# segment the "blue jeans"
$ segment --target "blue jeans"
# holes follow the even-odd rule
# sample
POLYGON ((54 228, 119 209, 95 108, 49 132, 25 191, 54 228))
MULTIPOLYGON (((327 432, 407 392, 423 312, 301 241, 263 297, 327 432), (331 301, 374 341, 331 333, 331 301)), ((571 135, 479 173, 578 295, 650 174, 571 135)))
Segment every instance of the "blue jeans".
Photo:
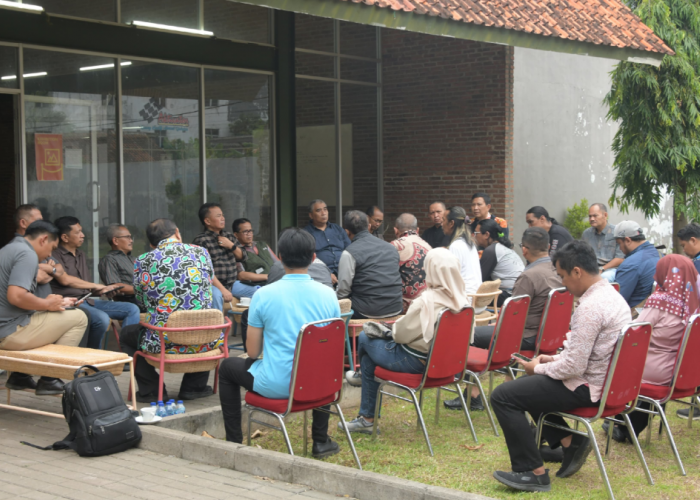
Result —
MULTIPOLYGON (((241 284, 238 280, 232 286, 231 291, 232 295, 239 298, 242 297, 252 297, 256 291, 261 287, 259 286, 253 286, 241 284)), ((224 311, 223 310, 223 296, 220 290, 212 285, 212 308, 224 311)))
POLYGON ((365 333, 361 331, 357 351, 361 367, 362 383, 361 404, 359 414, 361 416, 373 418, 375 409, 379 383, 374 380, 375 367, 379 366, 385 369, 397 372, 413 374, 422 374, 426 366, 416 357, 410 354, 393 341, 374 338, 370 339, 365 333))
POLYGON ((110 319, 123 320, 122 327, 140 323, 140 312, 138 307, 134 304, 123 302, 115 302, 104 300, 94 300, 94 307, 85 302, 79 306, 82 309, 87 310, 91 318, 90 329, 88 336, 87 348, 101 349, 103 338, 110 325, 110 319))

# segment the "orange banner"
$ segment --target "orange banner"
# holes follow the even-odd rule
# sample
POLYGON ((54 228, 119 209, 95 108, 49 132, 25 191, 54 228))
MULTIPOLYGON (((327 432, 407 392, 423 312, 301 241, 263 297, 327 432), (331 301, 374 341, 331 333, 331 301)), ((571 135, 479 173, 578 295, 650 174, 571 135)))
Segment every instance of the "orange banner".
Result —
POLYGON ((35 156, 37 181, 62 181, 64 164, 63 155, 62 138, 62 134, 35 134, 35 156))

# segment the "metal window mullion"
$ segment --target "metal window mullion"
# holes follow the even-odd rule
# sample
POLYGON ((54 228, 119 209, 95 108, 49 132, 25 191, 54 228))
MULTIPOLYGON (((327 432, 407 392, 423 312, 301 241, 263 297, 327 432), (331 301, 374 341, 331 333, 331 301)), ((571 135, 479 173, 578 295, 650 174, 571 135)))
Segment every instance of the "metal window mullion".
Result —
POLYGON ((23 46, 19 45, 18 51, 17 78, 19 79, 20 99, 19 111, 20 127, 20 155, 21 175, 20 179, 21 187, 21 203, 24 204, 28 203, 28 190, 26 150, 27 146, 26 133, 24 82, 24 61, 23 46))
POLYGON ((121 0, 115 0, 115 5, 116 23, 118 23, 118 24, 122 22, 121 7, 121 0))
POLYGON ((198 22, 199 28, 200 30, 204 30, 204 0, 198 0, 198 14, 199 20, 198 18, 199 24, 198 22))
POLYGON ((205 97, 204 67, 200 67, 200 84, 199 107, 200 111, 199 115, 200 129, 199 153, 200 167, 201 197, 202 203, 207 203, 207 183, 206 160, 206 148, 205 97))
POLYGON ((115 109, 116 124, 117 128, 116 133, 117 159, 118 203, 119 219, 121 224, 126 224, 125 209, 125 195, 124 172, 125 168, 124 163, 123 134, 122 97, 122 82, 121 57, 117 57, 116 62, 116 86, 115 109))
MULTIPOLYGON (((342 120, 341 113, 341 83, 337 81, 334 83, 335 89, 335 118, 336 174, 336 215, 337 223, 342 226, 342 213, 343 209, 342 188, 342 151, 341 138, 342 140, 341 127, 342 120)), ((334 51, 336 55, 334 60, 334 75, 336 79, 340 79, 341 69, 340 57, 336 56, 340 53, 340 28, 338 20, 334 20, 334 51)))
POLYGON ((268 91, 268 102, 270 133, 269 146, 270 150, 269 157, 269 175, 271 188, 270 193, 271 227, 272 232, 270 240, 274 250, 277 251, 277 239, 279 222, 277 196, 278 187, 277 164, 277 152, 276 143, 277 139, 276 128, 276 80, 276 75, 268 77, 269 86, 268 91))
POLYGON ((376 44, 377 70, 377 160, 377 193, 378 205, 385 211, 384 200, 384 186, 383 181, 384 177, 383 164, 383 106, 382 83, 382 63, 381 28, 376 27, 376 44))

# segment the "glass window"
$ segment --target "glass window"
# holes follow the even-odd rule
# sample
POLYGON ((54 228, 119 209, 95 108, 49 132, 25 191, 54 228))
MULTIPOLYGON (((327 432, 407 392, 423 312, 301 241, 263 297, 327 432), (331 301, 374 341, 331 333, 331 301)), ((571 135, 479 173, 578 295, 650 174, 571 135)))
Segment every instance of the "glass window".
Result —
POLYGON ((205 96, 207 105, 205 109, 207 170, 207 201, 221 203, 227 222, 227 229, 231 231, 233 220, 243 217, 251 221, 256 239, 272 243, 271 190, 271 166, 269 95, 269 77, 265 75, 215 70, 205 70, 205 96))
POLYGON ((218 38, 225 38, 260 43, 271 43, 270 18, 270 9, 238 3, 227 0, 206 0, 204 4, 204 28, 215 33, 218 38))
POLYGON ((297 172, 297 201, 298 205, 297 220, 299 226, 305 226, 308 222, 308 203, 314 199, 323 199, 327 204, 329 211, 329 221, 337 223, 336 168, 336 151, 335 100, 335 83, 297 78, 296 82, 297 172))
POLYGON ((310 53, 301 52, 297 51, 295 54, 295 73, 299 75, 306 75, 330 78, 334 78, 335 74, 334 64, 336 59, 334 56, 321 55, 310 53))
POLYGON ((369 61, 345 58, 340 58, 341 62, 341 69, 340 73, 342 79, 375 83, 377 82, 377 63, 369 61))
POLYGON ((116 4, 115 0, 23 0, 23 3, 42 6, 48 14, 56 14, 102 21, 107 21, 116 22, 116 4))
POLYGON ((94 280, 100 280, 96 272, 98 260, 110 250, 106 241, 106 230, 110 223, 119 222, 117 195, 115 92, 114 59, 59 52, 24 49, 24 67, 27 181, 28 201, 39 206, 45 219, 52 221, 61 216, 76 216, 80 221, 86 238, 82 249, 87 255, 94 280))
POLYGON ((194 29, 199 29, 199 5, 198 0, 121 0, 121 10, 122 22, 128 24, 135 20, 144 21, 172 26, 194 29))
POLYGON ((185 242, 191 242, 201 229, 197 213, 202 200, 199 161, 199 69, 181 66, 134 61, 132 65, 122 68, 122 83, 125 217, 127 221, 138 229, 131 229, 135 237, 134 254, 149 250, 144 228, 153 220, 159 218, 170 218, 176 222, 185 242))
POLYGON ((376 58, 376 41, 377 27, 341 21, 339 22, 340 30, 340 54, 371 58, 376 58))
POLYGON ((327 52, 334 52, 334 22, 332 19, 316 17, 300 14, 295 14, 295 44, 297 48, 308 49, 327 52))
POLYGON ((17 78, 17 70, 18 66, 17 61, 17 47, 0 46, 0 87, 7 88, 11 88, 15 89, 19 87, 19 82, 17 78))

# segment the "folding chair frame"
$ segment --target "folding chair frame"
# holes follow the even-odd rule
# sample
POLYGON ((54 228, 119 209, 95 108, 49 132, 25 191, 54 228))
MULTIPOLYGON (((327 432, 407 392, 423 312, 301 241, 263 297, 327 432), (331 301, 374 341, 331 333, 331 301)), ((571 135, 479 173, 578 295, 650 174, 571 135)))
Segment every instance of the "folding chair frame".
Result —
MULTIPOLYGON (((287 408, 284 413, 279 413, 246 403, 245 406, 248 411, 247 436, 247 445, 251 446, 251 422, 282 432, 290 455, 294 454, 284 421, 284 418, 292 412, 294 397, 303 333, 308 327, 338 321, 346 322, 340 318, 331 318, 308 323, 302 326, 297 339, 290 383, 290 393, 287 408), (253 414, 259 412, 273 417, 279 422, 278 426, 253 418, 253 414)), ((328 404, 335 407, 337 411, 327 410, 321 407, 315 409, 333 415, 338 416, 358 468, 363 470, 339 403, 343 396, 343 383, 336 399, 328 404)), ((303 454, 307 455, 307 444, 308 410, 303 411, 304 417, 303 440, 303 454)), ((340 371, 341 380, 344 380, 344 363, 340 371)))
MULTIPOLYGON (((583 417, 562 412, 551 412, 541 415, 537 424, 536 443, 541 442, 542 429, 544 425, 587 437, 591 440, 600 472, 611 500, 615 499, 610 483, 591 424, 600 419, 605 410, 605 406, 623 344, 623 339, 628 329, 651 324, 649 323, 631 323, 626 326, 619 335, 602 394, 597 414, 592 417, 583 417), (548 415, 554 415, 573 420, 577 423, 581 423, 587 428, 585 432, 549 422, 545 420, 548 415)), ((626 409, 622 412, 624 423, 612 417, 602 417, 606 420, 625 424, 633 441, 636 453, 642 465, 650 486, 654 483, 629 417, 629 413, 635 410, 639 394, 631 405, 626 405, 626 409)), ((613 425, 609 426, 606 442, 606 456, 608 456, 610 440, 612 436, 613 425)))
MULTIPOLYGON (((375 381, 379 383, 377 398, 375 408, 372 434, 372 438, 376 440, 379 415, 384 395, 405 401, 413 404, 416 410, 418 425, 422 431, 429 451, 432 457, 434 455, 421 409, 423 397, 423 388, 427 380, 429 368, 432 360, 434 342, 434 338, 427 357, 425 370, 420 384, 417 388, 412 388, 393 381, 384 380, 375 376, 375 381), (396 395, 382 390, 385 385, 388 385, 402 389, 410 393, 411 399, 396 395), (418 398, 415 397, 418 392, 418 398)), ((439 399, 440 389, 457 392, 474 440, 478 442, 467 404, 464 399, 459 384, 463 380, 465 375, 469 349, 469 344, 465 356, 465 366, 462 372, 462 376, 458 378, 456 376, 454 383, 455 389, 448 389, 444 387, 437 387, 437 396, 435 421, 437 424, 439 417, 439 399)), ((435 329, 435 335, 437 336, 443 315, 449 309, 444 309, 439 313, 435 329)), ((473 309, 473 308, 469 306, 461 310, 473 309)), ((470 328, 467 332, 472 332, 470 328)))

